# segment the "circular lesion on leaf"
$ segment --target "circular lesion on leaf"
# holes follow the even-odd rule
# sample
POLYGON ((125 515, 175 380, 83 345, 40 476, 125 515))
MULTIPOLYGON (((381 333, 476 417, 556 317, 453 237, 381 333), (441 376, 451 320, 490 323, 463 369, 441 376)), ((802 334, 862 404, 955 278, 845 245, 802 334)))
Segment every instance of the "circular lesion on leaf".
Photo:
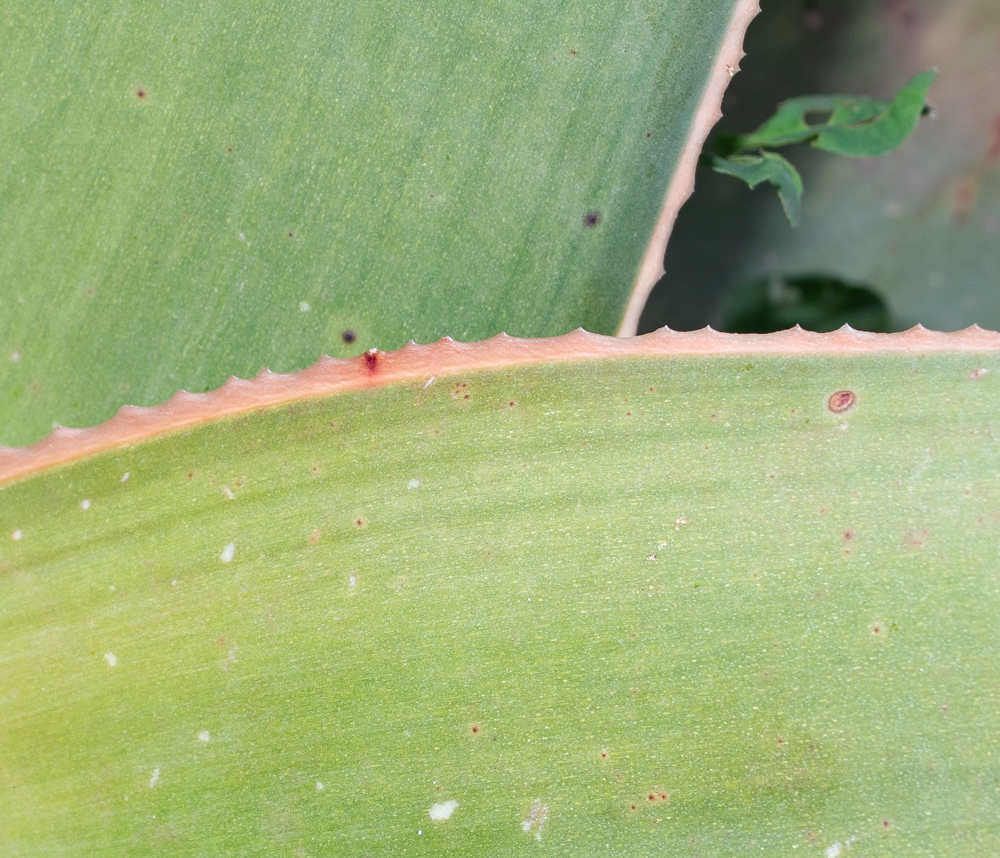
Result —
POLYGON ((840 414, 849 410, 856 404, 857 398, 855 392, 845 389, 834 393, 829 397, 827 405, 830 411, 836 414, 840 414))

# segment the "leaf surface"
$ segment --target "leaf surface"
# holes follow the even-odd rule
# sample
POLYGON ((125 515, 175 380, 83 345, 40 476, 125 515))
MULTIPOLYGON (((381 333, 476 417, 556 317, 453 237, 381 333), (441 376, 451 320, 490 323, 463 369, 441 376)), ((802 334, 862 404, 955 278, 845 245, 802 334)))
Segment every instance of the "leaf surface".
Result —
POLYGON ((716 117, 728 60, 755 5, 744 0, 620 0, 595 6, 486 2, 352 3, 215 0, 199 4, 102 1, 73 9, 14 0, 3 9, 0 80, 0 443, 24 444, 44 436, 54 424, 94 425, 125 403, 152 405, 180 389, 211 390, 229 376, 299 369, 326 353, 344 356, 447 335, 474 340, 505 330, 520 335, 549 335, 581 326, 610 333, 617 325, 689 136, 702 139, 716 117), (705 92, 715 101, 695 129, 705 92))
MULTIPOLYGON (((971 353, 915 331, 908 351, 881 352, 888 339, 840 332, 813 343, 853 343, 840 354, 750 353, 761 339, 727 340, 734 354, 588 358, 578 341, 572 362, 426 372, 390 384, 304 400, 188 427, 35 475, 0 488, 0 661, 1 828, 10 853, 165 854, 519 854, 537 848, 564 855, 664 855, 699 847, 707 854, 930 854, 948 856, 997 853, 1000 662, 996 421, 1000 368, 994 336, 970 331, 971 353)), ((363 389, 366 361, 351 364, 363 389)))

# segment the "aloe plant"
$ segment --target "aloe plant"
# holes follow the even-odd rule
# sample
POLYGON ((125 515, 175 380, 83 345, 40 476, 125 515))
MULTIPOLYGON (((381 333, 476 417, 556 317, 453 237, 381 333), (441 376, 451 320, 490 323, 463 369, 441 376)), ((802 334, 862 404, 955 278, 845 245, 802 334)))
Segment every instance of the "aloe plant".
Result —
POLYGON ((74 93, 125 80, 120 104, 96 112, 72 99, 62 108, 64 141, 75 141, 81 156, 51 189, 43 165, 55 164, 59 146, 43 136, 67 79, 47 78, 39 95, 9 96, 5 146, 17 148, 2 197, 8 230, 3 336, 18 356, 3 387, 6 440, 30 440, 51 420, 96 422, 119 403, 164 399, 168 388, 212 386, 219 373, 302 368, 305 356, 331 344, 352 358, 326 358, 294 374, 264 372, 208 393, 181 393, 153 408, 127 406, 94 428, 59 429, 28 447, 0 449, 0 852, 5 854, 993 854, 997 848, 997 554, 994 445, 998 336, 975 328, 949 335, 661 333, 641 338, 443 340, 393 351, 407 336, 482 336, 517 318, 527 333, 600 319, 603 331, 628 330, 658 270, 665 242, 754 10, 743 2, 666 3, 551 18, 507 4, 459 16, 454 7, 375 9, 350 14, 316 4, 293 21, 259 5, 225 4, 155 19, 126 4, 120 32, 94 43, 99 14, 39 16, 33 24, 21 8, 3 73, 6 93, 59 45, 60 68, 97 70, 74 93), (324 175, 330 178, 345 133, 378 126, 369 168, 338 211, 316 202, 338 244, 307 243, 308 228, 292 222, 324 175), (492 193, 491 224, 468 232, 440 199, 412 198, 427 166, 449 175, 437 134, 451 128, 459 161, 446 203, 492 193), (233 175, 227 144, 199 168, 196 131, 208 138, 227 124, 258 142, 252 168, 233 175), (250 216, 261 230, 282 225, 259 258, 221 250, 224 232, 250 216), (164 233, 129 260, 126 224, 162 225, 164 233), (243 300, 233 272, 253 270, 267 286, 243 300), (73 217, 84 184, 101 204, 91 220, 73 217), (352 271, 327 298, 316 284, 340 263, 352 271), (183 202, 201 205, 201 225, 168 223, 183 202), (322 124, 343 92, 355 125, 322 124), (323 335, 309 339, 288 320, 324 318, 323 335), (14 179, 23 155, 40 182, 29 192, 14 179), (421 132, 391 134, 411 103, 421 132), (83 288, 89 311, 46 290, 83 288), (154 151, 159 165, 136 181, 128 171, 154 151), (514 64, 484 51, 506 42, 519 46, 514 64), (348 86, 391 64, 367 95, 348 86), (136 130, 135 150, 109 155, 115 141, 136 130), (45 252, 60 241, 79 248, 65 259, 45 252), (645 126, 612 160, 600 156, 645 126))

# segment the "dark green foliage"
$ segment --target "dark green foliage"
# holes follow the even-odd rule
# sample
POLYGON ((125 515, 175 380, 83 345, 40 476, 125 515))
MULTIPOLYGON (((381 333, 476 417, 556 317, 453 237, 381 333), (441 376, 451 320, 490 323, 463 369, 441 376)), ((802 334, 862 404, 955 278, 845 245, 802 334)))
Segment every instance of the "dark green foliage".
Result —
POLYGON ((892 330, 889 312, 884 300, 867 286, 850 284, 834 277, 822 275, 806 275, 795 277, 763 277, 740 285, 729 294, 724 309, 723 330, 736 333, 767 333, 787 329, 797 324, 809 330, 822 332, 834 330, 846 324, 858 330, 884 332, 892 330))

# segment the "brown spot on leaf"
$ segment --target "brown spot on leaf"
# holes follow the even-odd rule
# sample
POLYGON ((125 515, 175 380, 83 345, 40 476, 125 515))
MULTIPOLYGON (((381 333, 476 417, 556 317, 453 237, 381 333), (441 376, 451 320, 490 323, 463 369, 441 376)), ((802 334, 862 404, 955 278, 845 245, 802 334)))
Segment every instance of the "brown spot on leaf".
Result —
POLYGON ((847 390, 840 390, 830 396, 828 402, 828 407, 831 412, 839 414, 847 411, 855 405, 856 401, 856 396, 853 391, 847 390))
POLYGON ((138 87, 136 90, 136 97, 140 99, 144 99, 148 96, 146 90, 142 87, 138 87))
POLYGON ((364 527, 366 523, 363 518, 360 517, 355 519, 354 523, 356 527, 360 529, 364 527))
POLYGON ((583 216, 582 220, 584 228, 594 228, 601 222, 601 212, 594 210, 589 210, 583 216))
POLYGON ((309 542, 314 545, 318 544, 321 534, 320 530, 314 530, 309 537, 309 542))

